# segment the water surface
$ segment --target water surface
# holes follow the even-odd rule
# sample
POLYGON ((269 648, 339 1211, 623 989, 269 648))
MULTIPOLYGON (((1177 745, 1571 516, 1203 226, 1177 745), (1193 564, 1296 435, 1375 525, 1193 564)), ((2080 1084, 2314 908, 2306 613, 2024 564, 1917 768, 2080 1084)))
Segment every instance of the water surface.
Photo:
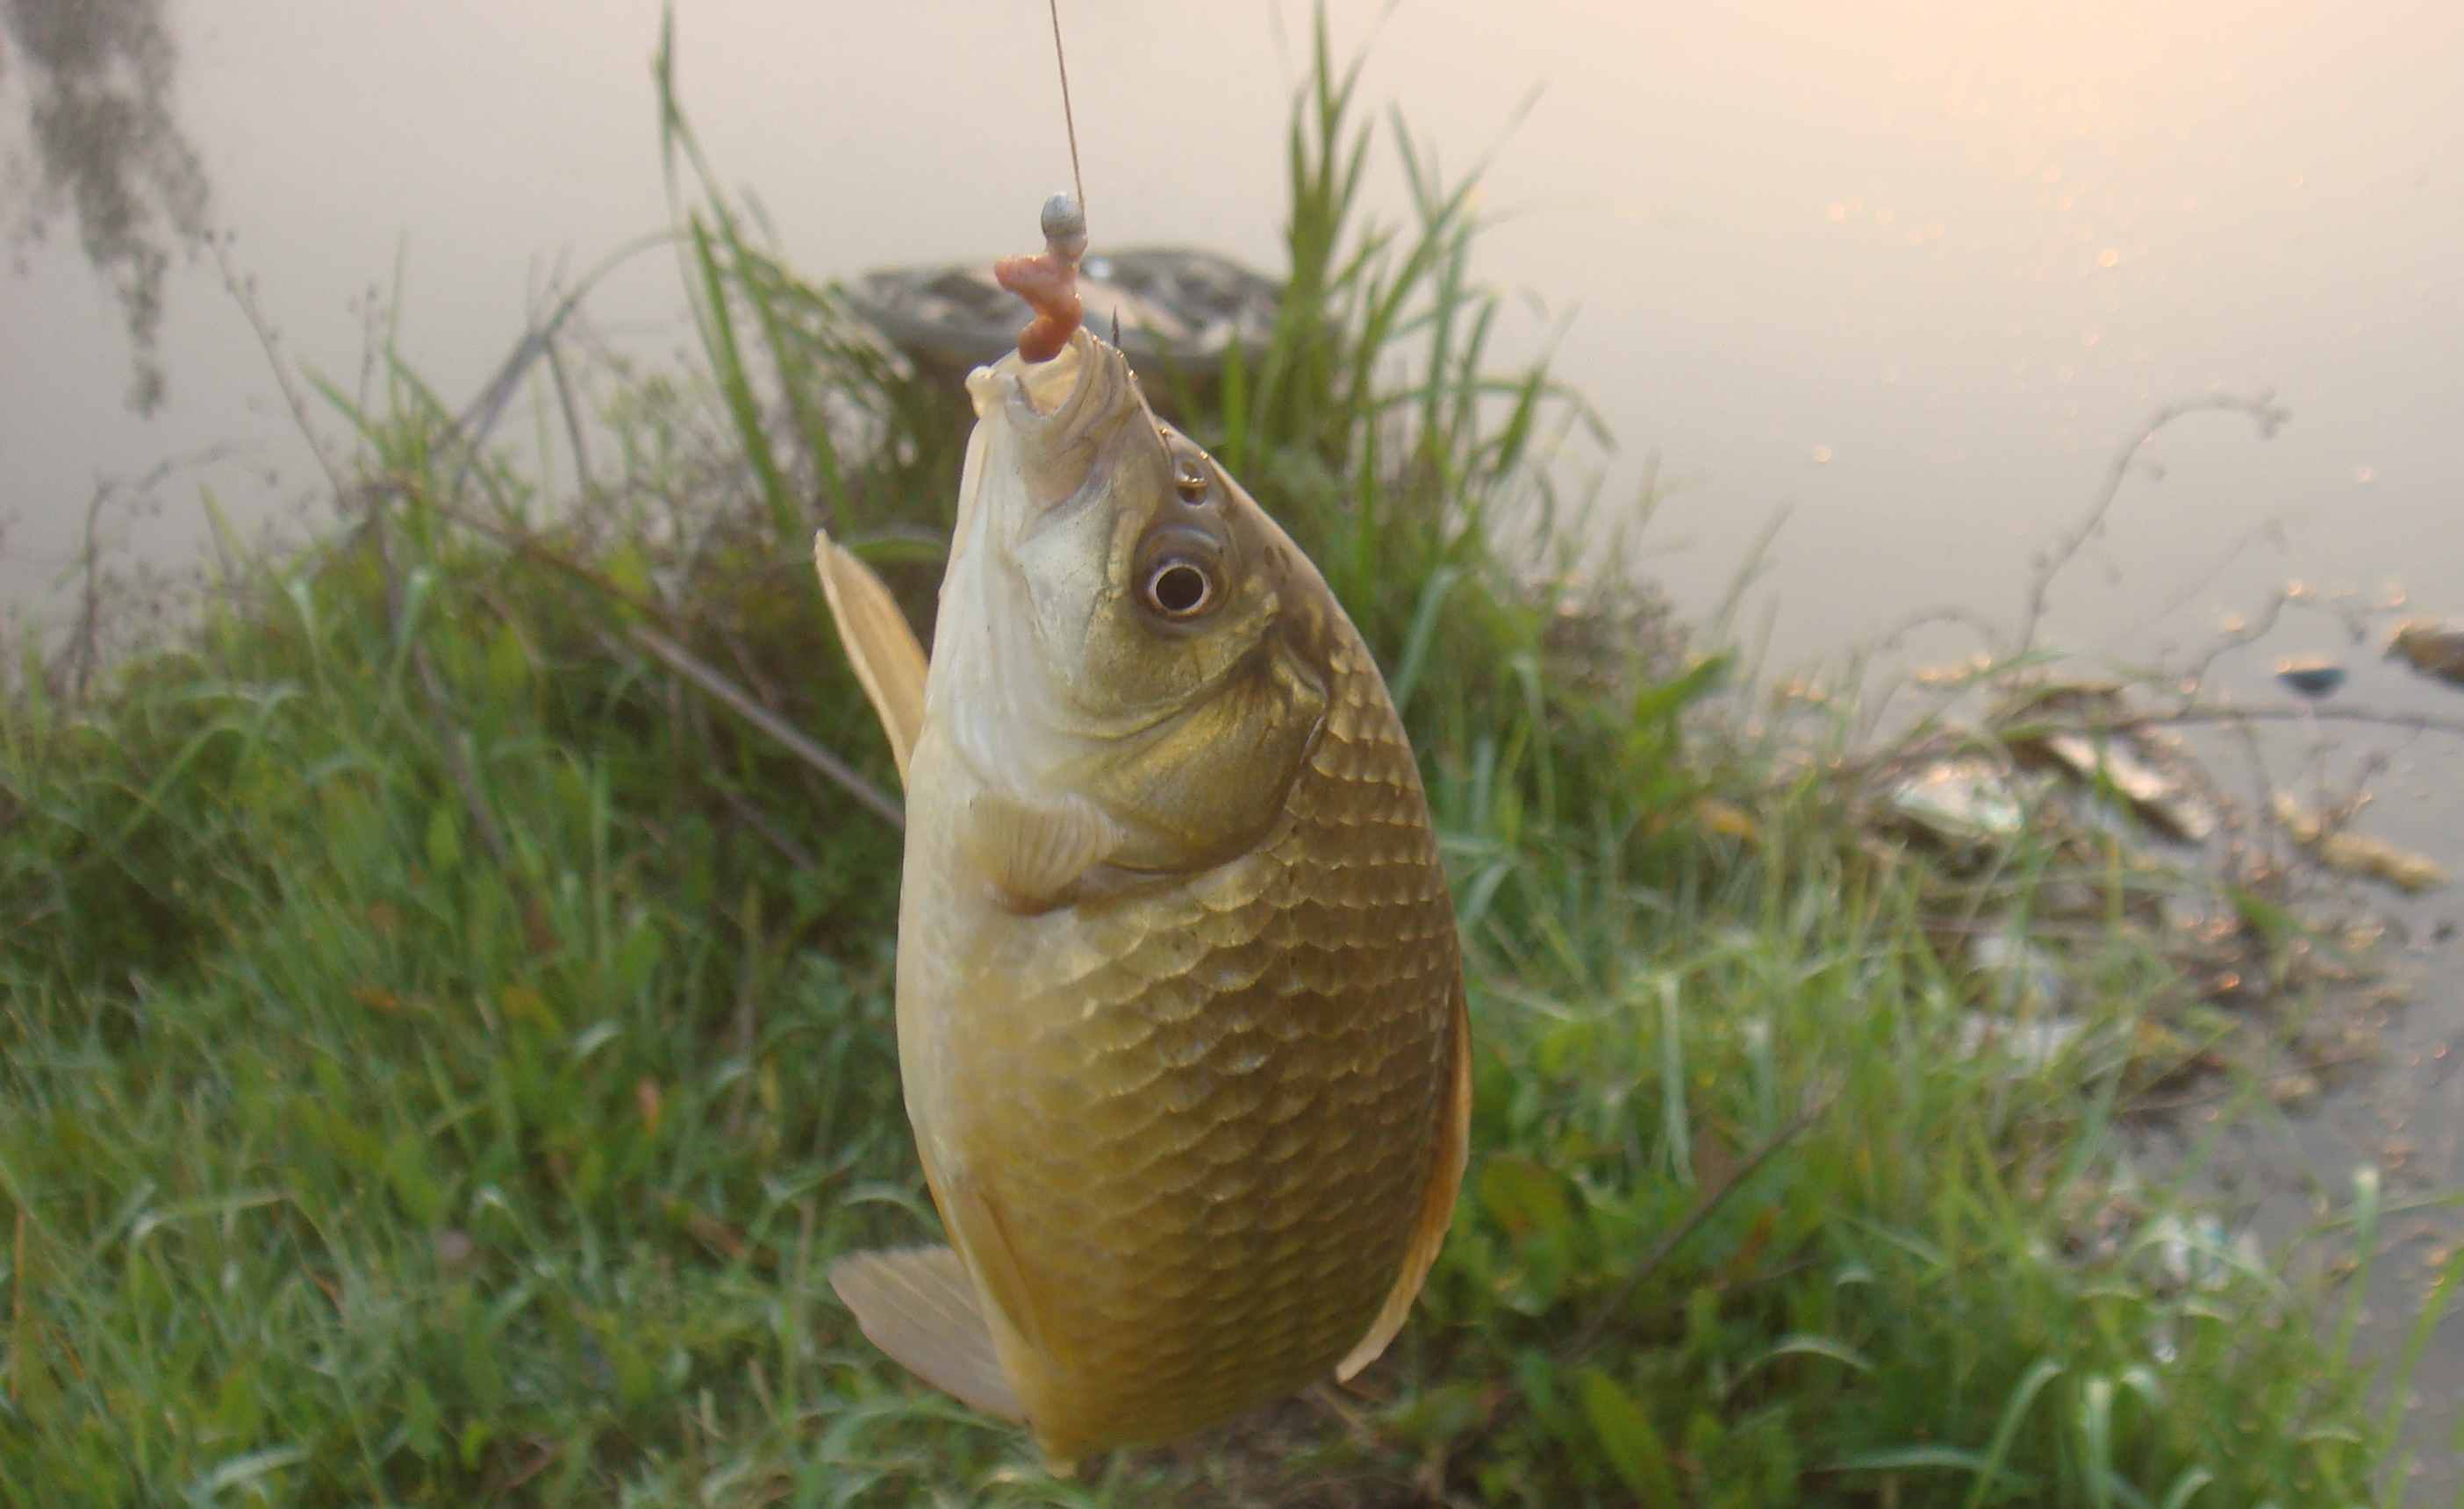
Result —
MULTIPOLYGON (((1517 306, 1521 351, 1555 335, 1560 372, 1591 393, 1623 446, 1595 463, 1606 496, 1636 492, 1653 455, 1670 491, 1650 532, 1652 570, 1689 611, 1717 604, 1750 540, 1787 511, 1748 613, 1778 667, 1818 657, 1923 605, 1951 601, 2008 622, 2038 551, 2086 501, 2117 446, 2159 402, 2215 390, 2274 392, 2295 417, 2270 443, 2230 417, 2189 420, 2153 446, 2167 477, 2138 480, 2053 598, 2053 642, 2143 659, 2188 655, 2289 579, 2464 612, 2464 11, 2431 4, 2090 3, 2031 9, 1940 0, 1665 7, 1416 0, 1385 19, 1362 90, 1399 108, 1455 167, 1489 152, 1487 273, 1546 307, 1517 306)), ((649 68, 657 0, 451 0, 386 7, 220 0, 181 8, 182 108, 286 358, 355 381, 368 291, 401 273, 403 353, 451 398, 476 393, 561 263, 583 264, 665 219, 649 68)), ((759 195, 792 259, 820 274, 1031 248, 1034 206, 1067 172, 1044 7, 1029 0, 828 8, 792 0, 680 5, 682 83, 713 161, 759 195)), ((30 601, 68 558, 96 481, 225 442, 238 453, 190 473, 135 542, 162 559, 188 559, 204 536, 196 482, 242 516, 270 514, 309 488, 309 463, 239 311, 205 270, 177 281, 165 339, 174 406, 150 424, 121 409, 127 361, 112 305, 62 238, 1 289, 0 451, 16 525, 0 544, 0 602, 30 601)), ((1305 11, 1066 3, 1091 225, 1098 243, 1192 242, 1277 268, 1285 101, 1304 64, 1305 11)), ((2391 1067, 2257 1157, 2342 1187, 2352 1165, 2404 1140, 2403 1177, 2459 1182, 2456 952, 2419 947, 2420 1002, 2390 1021, 2391 1067)), ((2464 798, 2455 745, 2354 736, 2336 754, 2398 748, 2373 823, 2464 868, 2464 798)), ((2325 617, 2299 615, 2218 671, 2223 684, 2263 700, 2275 653, 2326 649, 2364 667, 2339 703, 2464 714, 2464 699, 2379 666, 2325 617)), ((656 255, 635 261, 593 300, 594 318, 651 357, 685 345, 675 266, 656 255)), ((1381 7, 1335 3, 1337 47, 1359 44, 1381 7)), ((2452 899, 2406 914, 2419 939, 2457 914, 2452 899)), ((2464 1393, 2464 1343, 2424 1383, 2464 1393)), ((1908 647, 1945 657, 1974 647, 1947 630, 1908 647)))

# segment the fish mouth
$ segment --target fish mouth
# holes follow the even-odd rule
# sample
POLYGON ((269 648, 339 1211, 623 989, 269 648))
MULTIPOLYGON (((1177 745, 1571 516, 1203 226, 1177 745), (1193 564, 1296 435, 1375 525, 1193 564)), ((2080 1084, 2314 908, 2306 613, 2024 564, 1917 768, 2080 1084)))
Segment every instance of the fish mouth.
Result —
POLYGON ((1145 416, 1149 429, 1154 422, 1124 354, 1081 326, 1052 360, 1029 363, 1014 350, 969 376, 968 386, 979 422, 999 416, 1014 438, 1017 465, 1038 512, 1047 511, 1080 492, 1118 426, 1134 417, 1145 416))

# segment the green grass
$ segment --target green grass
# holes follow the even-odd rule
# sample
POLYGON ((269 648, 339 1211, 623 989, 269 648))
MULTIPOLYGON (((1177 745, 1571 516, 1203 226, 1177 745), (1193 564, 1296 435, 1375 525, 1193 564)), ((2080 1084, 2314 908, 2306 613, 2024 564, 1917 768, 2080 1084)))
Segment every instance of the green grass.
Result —
POLYGON ((0 736, 0 1498, 24 1503, 1721 1504, 2297 1505, 2397 1502, 2378 1367, 2342 1345, 2334 1291, 2225 1252, 2168 1275, 2169 1201, 2117 1187, 2118 1116, 2153 1037, 2208 1033, 2162 956, 2123 923, 2117 867, 2110 934, 2069 954, 2091 1021, 2069 1050, 2034 1067, 1958 1050, 1965 1016, 1992 993, 1936 942, 1946 907, 1989 893, 2021 912, 2070 861, 2023 848, 1978 885, 1869 834, 1837 782, 1705 731, 1726 658, 1669 656, 1644 604, 1604 588, 1572 605, 1523 584, 1565 523, 1544 464, 1581 410, 1537 368, 1492 379, 1465 186, 1441 184, 1396 129, 1416 217, 1378 229, 1357 209, 1371 142, 1321 33, 1316 78, 1292 118, 1294 296, 1272 351, 1199 426, 1324 563, 1403 697, 1454 867, 1471 961, 1479 1085, 1474 1164, 1456 1229, 1419 1315, 1358 1393, 1305 1401, 1185 1450, 1120 1457, 1074 1484, 1046 1479, 1021 1439, 923 1391, 866 1346, 818 1277, 833 1254, 931 1229, 898 1100, 890 1012, 894 829, 706 690, 715 679, 895 787, 805 565, 816 522, 870 552, 917 610, 929 603, 957 467, 947 404, 891 370, 713 191, 671 89, 666 117, 684 266, 714 365, 702 380, 636 379, 603 405, 622 443, 583 498, 539 496, 543 459, 473 452, 408 372, 361 409, 350 532, 218 584, 199 631, 73 700, 29 656, 0 736))

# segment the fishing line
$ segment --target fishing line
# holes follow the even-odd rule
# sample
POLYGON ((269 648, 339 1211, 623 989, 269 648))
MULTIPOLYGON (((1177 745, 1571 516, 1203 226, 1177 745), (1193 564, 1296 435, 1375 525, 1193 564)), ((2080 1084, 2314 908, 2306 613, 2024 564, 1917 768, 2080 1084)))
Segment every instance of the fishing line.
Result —
POLYGON ((1057 0, 1048 0, 1055 46, 1056 63, 1058 69, 1072 168, 1073 186, 1082 216, 1087 203, 1080 167, 1079 151, 1075 131, 1057 0))

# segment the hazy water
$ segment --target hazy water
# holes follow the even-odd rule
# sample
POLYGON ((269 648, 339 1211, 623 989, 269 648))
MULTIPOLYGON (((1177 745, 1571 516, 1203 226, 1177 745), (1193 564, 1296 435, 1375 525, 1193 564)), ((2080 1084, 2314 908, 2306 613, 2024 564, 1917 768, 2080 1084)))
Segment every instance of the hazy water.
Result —
MULTIPOLYGON (((2428 611, 2464 612, 2464 8, 2447 4, 2088 3, 2037 9, 1947 0, 1664 6, 1414 0, 1385 22, 1363 92, 1400 109, 1458 166, 1493 148, 1487 272, 1569 312, 1558 366, 1594 397, 1626 448, 1601 465, 1612 496, 1632 491, 1651 451, 1678 488, 1654 525, 1652 568, 1689 609, 1716 603, 1748 542, 1778 508, 1792 510, 1757 595, 1780 664, 1820 654, 1928 602, 1955 601, 2008 620, 2036 547, 2084 502, 2114 448, 2161 399, 2272 387, 2295 421, 2264 446, 2237 419, 2194 419, 2159 444, 2168 479, 2137 484, 2054 601, 2057 642, 2144 656, 2183 651, 2288 578, 2372 592, 2397 581, 2428 611), (2271 519, 2284 527, 2209 575, 2225 547, 2271 519), (1547 92, 1519 129, 1500 135, 1534 84, 1547 92)), ((184 8, 183 111, 288 355, 348 381, 363 349, 353 299, 405 266, 404 351, 451 399, 477 391, 560 257, 581 265, 664 220, 649 71, 657 0, 447 0, 384 7, 215 0, 184 8)), ((685 94, 714 161, 761 197, 797 264, 815 273, 1031 248, 1035 203, 1067 173, 1043 6, 1030 0, 825 6, 803 0, 685 0, 678 20, 685 94)), ((24 600, 59 568, 94 481, 216 442, 246 448, 202 474, 234 512, 266 511, 306 488, 308 467, 243 321, 209 274, 179 282, 165 330, 174 408, 149 425, 120 410, 127 361, 109 299, 66 250, 0 283, 0 505, 19 517, 0 547, 0 602, 24 600)), ((1307 11, 1065 3, 1093 234, 1099 243, 1192 242, 1277 267, 1285 99, 1305 57, 1307 11)), ((2402 1119, 2415 1175, 2464 1180, 2453 1128, 2463 1089, 2438 1068, 2464 1017, 2454 950, 2422 951, 2425 1000, 2394 1024, 2394 1070, 2299 1132, 2296 1150, 2335 1185, 2402 1119)), ((2374 820, 2383 830, 2464 862, 2463 750, 2408 744, 2374 820)), ((594 317, 653 354, 684 342, 674 265, 638 260, 593 302, 594 317)), ((2464 713, 2464 700, 2371 665, 2340 702, 2464 713)), ((2355 649, 2312 617, 2223 668, 2255 697, 2277 650, 2355 649)), ((203 536, 190 487, 139 543, 176 560, 203 536)), ((1335 3, 1338 48, 1358 43, 1378 7, 1335 3)), ((2442 1386, 2464 1390, 2464 1357, 2448 1350, 2442 1386)), ((2452 900, 2413 915, 2422 931, 2457 913, 2452 900)))

